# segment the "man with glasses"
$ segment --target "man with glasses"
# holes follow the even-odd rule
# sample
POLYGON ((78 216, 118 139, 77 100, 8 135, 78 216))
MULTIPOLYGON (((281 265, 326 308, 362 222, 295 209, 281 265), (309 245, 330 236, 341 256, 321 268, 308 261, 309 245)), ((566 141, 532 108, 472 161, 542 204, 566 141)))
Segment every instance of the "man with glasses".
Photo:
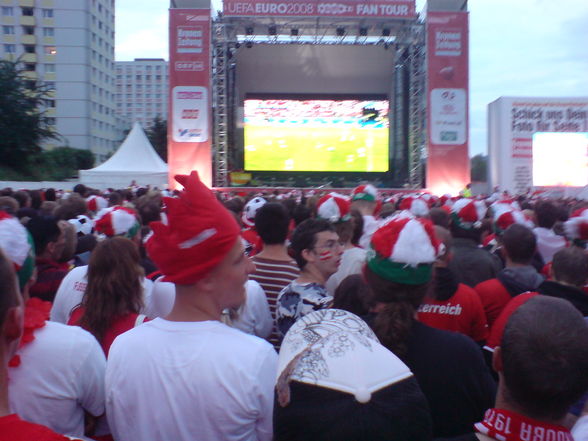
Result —
POLYGON ((280 293, 277 300, 276 324, 280 334, 284 336, 293 323, 301 317, 313 311, 330 307, 333 299, 328 293, 325 287, 326 281, 338 269, 343 251, 343 247, 334 228, 328 221, 321 219, 307 219, 294 230, 291 240, 291 253, 300 269, 300 276, 284 288, 280 293))

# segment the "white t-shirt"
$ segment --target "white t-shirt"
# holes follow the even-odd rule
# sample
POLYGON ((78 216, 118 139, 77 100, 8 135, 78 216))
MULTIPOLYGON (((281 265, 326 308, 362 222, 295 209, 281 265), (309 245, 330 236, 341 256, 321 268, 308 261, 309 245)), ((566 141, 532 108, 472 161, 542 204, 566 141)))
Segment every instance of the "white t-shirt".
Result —
POLYGON ((201 440, 210 441, 268 441, 272 439, 272 421, 274 381, 277 369, 277 355, 271 345, 262 339, 246 334, 216 321, 194 322, 174 322, 156 318, 119 336, 111 346, 106 375, 106 403, 108 420, 114 438, 118 441, 160 441, 164 440, 185 441, 201 440))
POLYGON ((541 227, 537 227, 533 229, 537 239, 537 249, 542 257, 545 264, 551 262, 555 253, 561 249, 565 248, 567 244, 565 238, 556 234, 553 230, 541 227))
MULTIPOLYGON (((72 310, 82 302, 87 283, 87 272, 88 266, 81 266, 73 269, 64 277, 58 289, 51 309, 50 320, 53 321, 66 324, 68 321, 72 310)), ((156 311, 152 304, 151 295, 153 284, 151 280, 144 278, 142 283, 144 294, 144 307, 141 313, 151 318, 158 316, 156 311)))
POLYGON ((271 333, 273 326, 273 320, 265 292, 258 282, 250 280, 245 284, 246 292, 246 302, 240 310, 237 319, 233 321, 232 326, 245 332, 266 339, 271 333))
POLYGON ((326 285, 327 290, 331 296, 334 296, 335 291, 341 282, 350 275, 357 274, 361 274, 366 260, 366 255, 367 251, 364 249, 355 247, 353 248, 344 250, 338 270, 327 280, 326 285))
POLYGON ((104 379, 106 364, 104 353, 100 345, 91 334, 80 328, 47 321, 45 326, 34 331, 35 339, 18 350, 21 361, 21 365, 9 369, 9 396, 11 409, 25 420, 50 427, 56 432, 75 436, 84 436, 84 409, 96 417, 104 413, 104 379))

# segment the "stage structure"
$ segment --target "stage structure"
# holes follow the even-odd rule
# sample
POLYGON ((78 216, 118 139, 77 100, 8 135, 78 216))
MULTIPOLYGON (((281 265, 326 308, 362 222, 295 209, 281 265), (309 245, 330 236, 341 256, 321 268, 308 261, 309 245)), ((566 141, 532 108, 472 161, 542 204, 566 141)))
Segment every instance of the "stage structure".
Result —
MULTIPOLYGON (((467 152, 467 16, 465 0, 429 0, 428 14, 436 18, 429 24, 415 12, 415 0, 343 0, 328 2, 321 0, 224 0, 224 12, 207 24, 211 6, 205 0, 172 0, 170 14, 170 174, 197 168, 207 184, 222 187, 229 186, 229 172, 238 169, 264 170, 264 165, 248 159, 269 132, 259 129, 255 138, 245 126, 253 119, 267 126, 276 122, 281 138, 268 147, 267 158, 276 157, 294 142, 287 135, 296 136, 289 113, 294 108, 303 124, 325 124, 324 133, 332 129, 332 123, 366 127, 371 137, 365 141, 367 148, 357 148, 357 154, 341 154, 343 159, 335 165, 335 171, 347 171, 353 162, 360 163, 370 172, 385 172, 394 182, 416 188, 428 187, 434 190, 458 190, 470 179, 467 152), (356 120, 322 117, 333 109, 337 112, 354 108, 356 120), (277 116, 262 113, 272 106, 282 106, 277 116), (386 147, 384 160, 378 142, 386 147), (386 127, 386 138, 377 130, 386 127), (208 101, 211 110, 208 116, 205 106, 208 101), (427 108, 432 99, 436 109, 427 108), (435 45, 433 52, 426 45, 435 45), (435 71, 428 71, 429 64, 435 71)), ((311 171, 325 151, 344 149, 345 142, 363 134, 362 130, 344 130, 345 136, 323 146, 318 140, 308 150, 307 157, 281 160, 292 174, 300 170, 311 171)))

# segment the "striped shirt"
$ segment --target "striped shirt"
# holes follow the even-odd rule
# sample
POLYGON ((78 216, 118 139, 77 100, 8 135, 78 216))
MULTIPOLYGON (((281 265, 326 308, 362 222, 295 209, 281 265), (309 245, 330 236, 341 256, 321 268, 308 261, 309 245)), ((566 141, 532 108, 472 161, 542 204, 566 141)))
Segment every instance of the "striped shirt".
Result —
POLYGON ((276 327, 276 308, 277 298, 282 289, 288 285, 299 276, 299 269, 294 261, 287 261, 262 258, 255 256, 251 258, 256 267, 255 272, 250 275, 250 279, 257 281, 265 291, 274 323, 273 328, 268 340, 278 351, 281 338, 276 327))

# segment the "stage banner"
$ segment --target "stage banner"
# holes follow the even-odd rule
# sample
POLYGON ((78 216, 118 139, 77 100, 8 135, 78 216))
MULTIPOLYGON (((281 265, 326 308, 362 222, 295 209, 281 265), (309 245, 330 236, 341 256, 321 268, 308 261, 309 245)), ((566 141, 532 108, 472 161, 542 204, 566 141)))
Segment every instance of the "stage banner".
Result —
MULTIPOLYGON (((579 132, 584 133, 588 132, 588 97, 566 98, 512 97, 502 97, 488 105, 489 168, 491 185, 516 194, 525 193, 533 186, 533 136, 537 133, 579 132)), ((566 145, 559 145, 559 152, 563 157, 566 152, 566 145)), ((561 173, 565 175, 565 170, 561 173)))
POLYGON ((225 16, 272 16, 295 17, 317 16, 336 17, 349 17, 394 18, 408 19, 416 17, 415 0, 337 0, 331 1, 315 0, 224 0, 223 12, 225 16))
POLYGON ((469 12, 437 12, 429 11, 426 18, 427 38, 427 115, 428 127, 427 131, 428 151, 426 187, 435 194, 457 194, 470 180, 470 170, 468 150, 469 112, 469 30, 468 26, 469 12))
POLYGON ((211 14, 210 9, 175 9, 170 9, 169 31, 170 51, 169 74, 168 151, 169 183, 170 188, 178 188, 174 178, 175 174, 188 174, 193 170, 197 170, 202 181, 210 187, 212 183, 211 131, 210 62, 210 46, 211 14))

